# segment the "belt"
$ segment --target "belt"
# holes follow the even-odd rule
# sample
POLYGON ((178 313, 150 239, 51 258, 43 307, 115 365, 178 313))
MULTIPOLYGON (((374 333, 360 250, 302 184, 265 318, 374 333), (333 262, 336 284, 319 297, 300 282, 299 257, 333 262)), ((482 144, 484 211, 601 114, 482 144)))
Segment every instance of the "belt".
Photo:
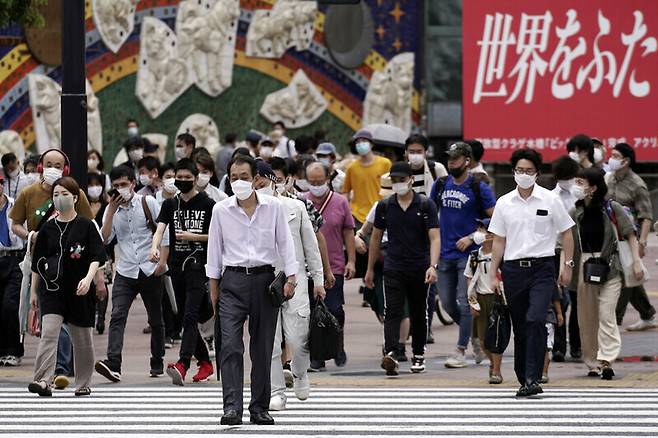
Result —
POLYGON ((528 268, 539 265, 549 262, 553 262, 555 258, 554 256, 546 256, 548 257, 532 258, 528 258, 505 261, 505 264, 509 264, 518 266, 524 268, 528 268))
POLYGON ((17 257, 24 256, 25 254, 25 250, 21 249, 19 250, 0 250, 0 257, 10 257, 12 256, 17 257))
POLYGON ((226 266, 225 269, 226 271, 230 271, 242 273, 249 275, 263 273, 272 273, 276 270, 273 266, 269 265, 261 265, 263 266, 252 267, 230 266, 226 266))

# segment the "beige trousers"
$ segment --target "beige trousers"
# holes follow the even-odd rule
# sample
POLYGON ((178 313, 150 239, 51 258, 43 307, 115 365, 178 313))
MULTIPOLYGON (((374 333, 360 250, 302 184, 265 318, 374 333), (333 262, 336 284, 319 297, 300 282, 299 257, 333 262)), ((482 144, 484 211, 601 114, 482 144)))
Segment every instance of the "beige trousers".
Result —
POLYGON ((595 257, 599 254, 583 253, 581 258, 580 275, 577 292, 578 308, 577 313, 582 347, 583 361, 590 369, 600 367, 599 361, 606 361, 612 364, 619 355, 621 347, 621 338, 616 319, 616 305, 621 292, 622 282, 620 275, 609 279, 602 285, 589 284, 584 282, 584 262, 591 257, 595 257))
MULTIPOLYGON (((64 320, 63 316, 54 314, 43 315, 41 335, 35 362, 34 380, 50 382, 55 370, 59 333, 64 320)), ((92 333, 92 327, 81 327, 68 323, 69 331, 73 345, 76 388, 89 387, 94 369, 94 353, 92 333)))

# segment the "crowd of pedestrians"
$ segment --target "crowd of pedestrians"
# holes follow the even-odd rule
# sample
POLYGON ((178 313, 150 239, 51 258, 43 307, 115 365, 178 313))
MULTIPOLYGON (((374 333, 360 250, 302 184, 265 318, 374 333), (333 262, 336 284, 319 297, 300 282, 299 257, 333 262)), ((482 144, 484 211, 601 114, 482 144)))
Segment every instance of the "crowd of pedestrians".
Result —
MULTIPOLYGON (((598 140, 579 134, 569 141, 565 155, 552 162, 553 185, 541 174, 545 167, 540 153, 529 149, 516 150, 509 158, 516 188, 496 200, 490 178, 481 163, 485 151, 479 141, 457 142, 448 147, 446 165, 428 158, 429 140, 418 133, 410 136, 399 154, 382 153, 372 132, 364 128, 355 133, 344 159, 322 131, 313 137, 288 138, 281 122, 268 135, 249 130, 243 143, 232 133, 214 158, 186 132, 175 139, 175 162, 159 162, 157 146, 140 137, 137 123, 131 119, 123 147, 129 160, 109 170, 101 153, 89 150, 86 190, 70 176, 70 158, 55 148, 22 163, 12 154, 3 155, 0 191, 0 366, 20 366, 26 330, 40 335, 30 392, 45 396, 68 386, 75 375, 75 396, 89 395, 93 371, 112 382, 121 382, 126 323, 137 294, 146 308, 150 338, 149 376, 168 375, 174 385, 207 381, 217 372, 222 381, 224 405, 223 425, 242 423, 244 364, 243 327, 249 325, 251 369, 250 422, 273 425, 269 411, 286 409, 288 386, 300 401, 311 397, 309 373, 326 370, 327 360, 310 356, 309 326, 313 309, 322 301, 341 329, 351 324, 345 310, 345 281, 362 277, 364 301, 384 327, 381 366, 387 376, 399 375, 399 362, 408 360, 405 345, 411 338, 411 373, 426 371, 425 353, 434 340, 432 321, 438 301, 459 328, 454 349, 444 363, 447 368, 466 368, 469 346, 477 363, 489 360, 488 383, 502 384, 502 354, 485 343, 491 314, 501 301, 508 307, 514 335, 514 368, 521 397, 542 393, 541 384, 549 382, 549 362, 563 362, 567 354, 585 365, 587 375, 612 380, 621 346, 620 327, 629 302, 642 318, 627 330, 644 330, 658 327, 654 311, 643 285, 647 273, 642 261, 653 219, 648 187, 634 171, 635 151, 624 142, 607 151, 598 140), (96 362, 92 331, 108 335, 107 352, 96 362), (165 349, 178 347, 178 360, 164 364, 165 349), (195 375, 187 378, 195 360, 195 375)), ((340 330, 333 366, 347 365, 345 330, 340 330)))

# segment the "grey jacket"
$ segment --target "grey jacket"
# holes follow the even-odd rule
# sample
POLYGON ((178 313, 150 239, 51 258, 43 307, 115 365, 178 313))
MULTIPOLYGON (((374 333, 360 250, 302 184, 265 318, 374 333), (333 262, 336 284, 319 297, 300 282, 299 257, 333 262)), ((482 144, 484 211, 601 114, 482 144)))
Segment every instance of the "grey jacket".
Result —
MULTIPOLYGON (((614 226, 607 214, 604 207, 601 211, 604 221, 604 236, 601 257, 609 262, 610 270, 608 277, 610 279, 620 274, 621 268, 617 251, 617 238, 615 233, 614 226)), ((579 275, 581 258, 583 251, 580 240, 580 221, 584 214, 584 205, 578 205, 570 211, 570 215, 576 224, 572 229, 574 244, 574 255, 573 259, 575 263, 571 283, 569 287, 572 290, 577 290, 579 275)), ((616 217, 621 234, 626 239, 635 233, 633 225, 628 215, 621 205, 613 200, 611 204, 616 217)))

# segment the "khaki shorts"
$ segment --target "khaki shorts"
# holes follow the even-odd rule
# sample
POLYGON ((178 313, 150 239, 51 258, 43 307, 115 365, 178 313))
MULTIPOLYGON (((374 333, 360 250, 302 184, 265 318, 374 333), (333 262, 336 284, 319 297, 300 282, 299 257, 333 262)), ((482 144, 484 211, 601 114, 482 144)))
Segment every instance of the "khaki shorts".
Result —
POLYGON ((479 339, 483 348, 484 348, 484 341, 488 324, 488 321, 492 311, 495 299, 495 294, 483 294, 477 293, 477 300, 481 308, 479 316, 473 319, 473 332, 472 337, 479 339))

